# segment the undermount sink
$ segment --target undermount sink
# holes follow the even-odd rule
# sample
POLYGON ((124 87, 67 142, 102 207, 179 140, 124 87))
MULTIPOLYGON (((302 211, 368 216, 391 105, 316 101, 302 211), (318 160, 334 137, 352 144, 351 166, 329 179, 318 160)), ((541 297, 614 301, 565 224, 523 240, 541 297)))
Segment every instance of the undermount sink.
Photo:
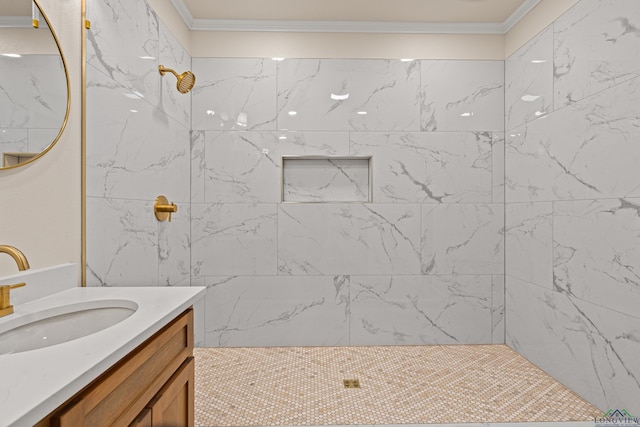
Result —
POLYGON ((33 313, 25 314, 11 319, 0 324, 0 354, 18 353, 47 347, 68 342, 96 333, 119 323, 134 314, 138 307, 135 302, 127 300, 96 300, 54 307, 33 313))

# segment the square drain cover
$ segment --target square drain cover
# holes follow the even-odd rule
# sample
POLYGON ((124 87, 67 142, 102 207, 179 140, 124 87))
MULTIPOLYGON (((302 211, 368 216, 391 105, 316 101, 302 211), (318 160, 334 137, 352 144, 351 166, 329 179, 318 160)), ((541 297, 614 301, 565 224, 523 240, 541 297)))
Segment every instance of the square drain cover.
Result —
POLYGON ((360 383, 358 379, 344 379, 343 382, 344 388, 360 388, 360 383))

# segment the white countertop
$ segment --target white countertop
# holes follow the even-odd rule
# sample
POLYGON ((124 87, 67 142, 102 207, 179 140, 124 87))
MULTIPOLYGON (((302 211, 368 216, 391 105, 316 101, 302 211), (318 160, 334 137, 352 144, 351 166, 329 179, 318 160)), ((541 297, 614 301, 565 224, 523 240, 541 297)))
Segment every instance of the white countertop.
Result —
POLYGON ((2 425, 13 426, 31 426, 49 414, 131 351, 203 296, 206 291, 204 287, 104 287, 98 288, 74 288, 28 303, 16 306, 14 314, 0 318, 0 325, 16 316, 37 312, 52 307, 98 300, 130 300, 139 306, 136 312, 122 322, 91 335, 61 344, 20 353, 0 355, 0 416, 2 425))

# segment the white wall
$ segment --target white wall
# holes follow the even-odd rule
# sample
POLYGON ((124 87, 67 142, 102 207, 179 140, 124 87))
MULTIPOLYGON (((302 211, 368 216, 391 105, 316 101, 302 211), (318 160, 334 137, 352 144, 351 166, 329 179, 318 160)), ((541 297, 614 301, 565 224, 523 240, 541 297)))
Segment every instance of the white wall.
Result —
MULTIPOLYGON (((29 165, 15 169, 0 171, 0 197, 1 201, 0 218, 0 244, 14 245, 24 252, 33 268, 39 268, 67 262, 80 263, 81 259, 81 34, 81 6, 79 1, 40 0, 41 6, 49 18, 59 38, 66 58, 71 80, 71 110, 67 128, 55 147, 42 158, 29 165)), ((13 273, 17 269, 10 258, 3 256, 0 262, 0 275, 13 273)))

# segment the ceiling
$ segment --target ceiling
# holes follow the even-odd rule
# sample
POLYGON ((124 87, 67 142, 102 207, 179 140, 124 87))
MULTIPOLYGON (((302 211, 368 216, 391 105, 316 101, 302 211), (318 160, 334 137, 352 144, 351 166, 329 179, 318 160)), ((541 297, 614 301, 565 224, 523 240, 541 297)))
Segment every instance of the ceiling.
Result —
POLYGON ((313 0, 170 0, 191 30, 246 31, 360 32, 437 33, 505 33, 541 1, 538 0, 313 0))

